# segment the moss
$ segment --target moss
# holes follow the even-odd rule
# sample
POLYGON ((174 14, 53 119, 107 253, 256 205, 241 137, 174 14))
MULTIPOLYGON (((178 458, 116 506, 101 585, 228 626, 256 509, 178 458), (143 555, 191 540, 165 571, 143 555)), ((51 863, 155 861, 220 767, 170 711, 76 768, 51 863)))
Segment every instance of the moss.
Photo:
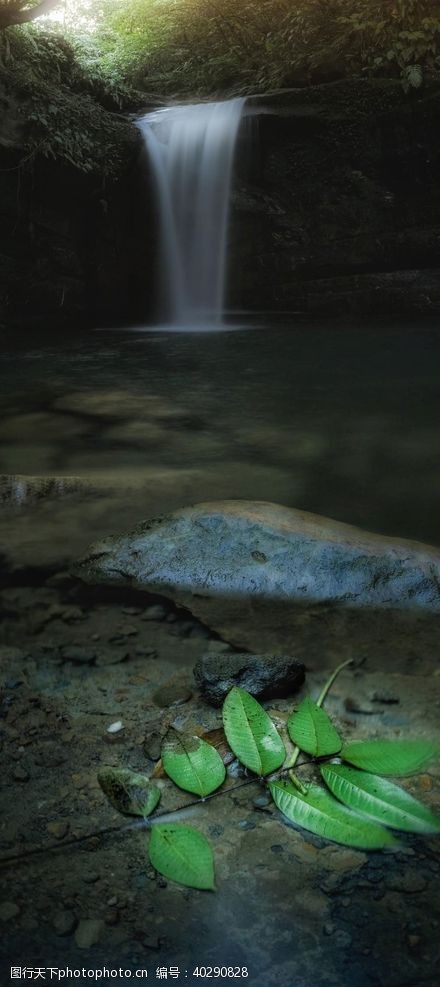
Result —
POLYGON ((12 28, 0 35, 0 103, 3 119, 3 146, 19 153, 19 163, 25 164, 38 156, 63 160, 82 172, 96 173, 105 178, 117 178, 128 157, 132 156, 137 144, 137 133, 130 123, 114 109, 123 109, 124 93, 111 91, 100 79, 89 76, 78 60, 72 47, 62 38, 31 28, 12 28), (104 101, 114 108, 103 105, 104 101))

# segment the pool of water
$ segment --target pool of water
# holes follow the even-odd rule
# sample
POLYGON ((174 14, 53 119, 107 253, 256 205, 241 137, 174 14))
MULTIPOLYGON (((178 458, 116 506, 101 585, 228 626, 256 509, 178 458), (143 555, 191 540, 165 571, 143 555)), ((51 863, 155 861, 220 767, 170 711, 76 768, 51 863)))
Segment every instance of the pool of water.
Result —
POLYGON ((440 335, 433 327, 350 327, 301 325, 264 327, 235 332, 189 333, 102 331, 70 340, 33 340, 32 344, 9 346, 3 356, 1 376, 0 462, 2 475, 77 478, 91 483, 88 493, 77 491, 65 499, 23 496, 23 487, 5 488, 13 513, 5 503, 2 513, 2 542, 28 562, 76 555, 95 535, 130 526, 138 520, 192 502, 225 498, 249 498, 277 501, 382 532, 440 544, 440 520, 437 507, 440 472, 440 393, 438 385, 440 335))

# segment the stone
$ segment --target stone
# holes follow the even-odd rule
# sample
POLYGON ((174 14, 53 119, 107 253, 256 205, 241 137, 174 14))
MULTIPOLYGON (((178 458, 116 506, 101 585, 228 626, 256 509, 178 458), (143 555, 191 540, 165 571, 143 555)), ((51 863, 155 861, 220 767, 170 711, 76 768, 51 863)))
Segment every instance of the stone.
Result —
POLYGON ((141 524, 132 532, 96 543, 76 569, 86 581, 125 585, 168 597, 236 647, 261 652, 307 653, 308 660, 321 664, 337 650, 339 661, 358 653, 378 663, 386 648, 388 658, 409 656, 415 644, 435 647, 440 606, 440 550, 419 543, 379 536, 326 518, 274 504, 242 500, 199 504, 141 524))
POLYGON ((70 935, 75 930, 77 923, 76 915, 71 911, 66 909, 58 912, 53 921, 53 927, 58 936, 63 936, 70 935))
POLYGON ((387 876, 385 884, 390 890, 399 891, 410 894, 422 892, 427 886, 427 881, 423 875, 415 871, 407 871, 405 872, 387 876))
POLYGON ((69 830, 69 822, 66 820, 50 821, 46 827, 48 833, 56 838, 56 839, 61 840, 66 836, 69 830))
POLYGON ((25 782, 29 780, 29 773, 23 765, 19 765, 14 769, 13 776, 14 780, 22 782, 25 782))
POLYGON ((300 688, 305 679, 305 669, 302 663, 288 656, 266 655, 257 655, 245 653, 232 653, 216 654, 209 652, 201 657, 194 667, 194 677, 204 699, 214 706, 220 706, 233 686, 242 688, 258 699, 268 699, 290 696, 300 688))
POLYGON ((166 619, 167 615, 167 610, 162 604, 156 604, 158 605, 153 605, 145 609, 141 615, 141 619, 147 621, 162 621, 166 619))
POLYGON ((75 942, 79 948, 89 948, 99 942, 104 926, 103 920, 98 919, 81 919, 75 933, 75 942))
POLYGON ((153 695, 153 702, 160 708, 165 708, 182 705, 190 700, 193 694, 185 683, 177 682, 169 682, 160 687, 153 695))
POLYGON ((83 877, 83 881, 88 884, 92 884, 96 883, 99 879, 100 875, 95 871, 91 870, 85 873, 83 877))
POLYGON ((89 664, 96 660, 96 651, 80 645, 67 645, 62 648, 61 651, 62 658, 66 661, 72 661, 81 664, 89 664))

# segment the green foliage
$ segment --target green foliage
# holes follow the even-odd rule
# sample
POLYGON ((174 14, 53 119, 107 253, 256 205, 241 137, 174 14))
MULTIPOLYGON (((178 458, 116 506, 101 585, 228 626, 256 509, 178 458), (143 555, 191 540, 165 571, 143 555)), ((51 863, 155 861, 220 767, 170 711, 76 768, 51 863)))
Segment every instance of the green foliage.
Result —
POLYGON ((342 742, 326 712, 307 696, 301 703, 297 711, 288 719, 288 732, 293 742, 299 746, 301 750, 317 757, 332 755, 339 752, 342 746, 342 742))
POLYGON ((440 67, 440 13, 437 0, 310 0, 239 0, 150 0, 106 0, 97 33, 107 67, 122 78, 129 77, 147 90, 174 94, 264 90, 311 81, 367 73, 400 77, 405 88, 419 88, 425 74, 437 73, 440 67))
POLYGON ((229 693, 224 703, 223 710, 223 720, 226 737, 231 748, 243 765, 258 775, 263 776, 278 769, 283 764, 285 757, 285 747, 274 725, 261 705, 247 691, 235 687, 229 693))
POLYGON ((364 770, 386 775, 403 776, 414 774, 423 770, 438 753, 440 747, 437 743, 427 740, 375 740, 361 743, 357 742, 344 745, 340 756, 346 761, 364 770))
POLYGON ((225 778, 225 768, 222 760, 216 749, 208 743, 196 736, 179 732, 171 727, 165 739, 162 750, 162 762, 165 772, 180 788, 203 797, 207 796, 220 786, 225 778))
POLYGON ((365 815, 379 823, 404 831, 421 833, 440 832, 440 821, 422 804, 405 791, 387 780, 342 764, 330 764, 321 767, 321 773, 326 783, 335 796, 347 806, 365 815))
POLYGON ((306 795, 302 794, 294 784, 282 781, 269 783, 269 788, 276 805, 287 819, 314 834, 344 845, 365 849, 379 849, 396 844, 394 838, 382 827, 365 819, 341 805, 330 793, 318 785, 310 783, 306 795))
MULTIPOLYGON (((312 759, 301 764, 315 772, 318 766, 326 787, 320 785, 312 778, 302 783, 293 772, 300 749, 297 745, 293 753, 287 754, 282 740, 271 719, 261 705, 246 691, 233 687, 223 704, 223 722, 228 743, 242 765, 254 772, 266 784, 276 806, 290 822, 324 839, 366 850, 376 850, 398 845, 389 829, 418 833, 440 833, 440 819, 403 789, 374 774, 328 760, 342 746, 341 757, 352 756, 367 766, 373 764, 385 773, 410 774, 424 766, 439 749, 434 742, 423 740, 396 741, 380 740, 343 746, 340 737, 321 706, 337 675, 350 662, 343 662, 331 676, 316 703, 307 697, 288 721, 288 733, 304 753, 313 755, 312 759), (327 757, 327 763, 316 765, 315 760, 327 757)), ((153 820, 149 848, 150 862, 161 874, 179 883, 200 889, 214 889, 214 864, 211 850, 204 836, 190 827, 160 824, 153 820)), ((166 736, 162 750, 162 764, 169 777, 185 790, 204 797, 219 788, 225 777, 225 769, 217 750, 197 736, 179 733, 173 729, 166 736)), ((123 812, 133 812, 133 799, 141 781, 141 793, 136 805, 144 804, 144 793, 148 780, 129 771, 105 768, 99 774, 100 784, 112 803, 123 812), (117 804, 122 788, 123 804, 117 804), (118 800, 113 796, 117 788, 118 800)))
POLYGON ((8 101, 19 108, 20 132, 19 145, 23 161, 31 161, 37 154, 44 157, 61 159, 83 172, 98 172, 103 178, 117 174, 130 137, 131 129, 110 110, 120 106, 120 91, 111 87, 109 80, 105 82, 102 73, 93 73, 91 59, 87 70, 70 44, 58 34, 46 33, 32 26, 19 26, 0 33, 0 87, 7 95, 8 101))
POLYGON ((151 864, 162 875, 184 885, 203 890, 214 890, 214 864, 212 852, 209 843, 203 835, 192 828, 180 825, 153 825, 148 850, 151 864))

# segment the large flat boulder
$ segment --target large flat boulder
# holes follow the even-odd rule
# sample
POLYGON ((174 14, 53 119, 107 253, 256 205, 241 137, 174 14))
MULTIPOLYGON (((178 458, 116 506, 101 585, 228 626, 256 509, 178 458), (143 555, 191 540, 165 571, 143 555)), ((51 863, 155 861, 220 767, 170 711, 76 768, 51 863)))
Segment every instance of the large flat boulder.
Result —
POLYGON ((79 564, 79 572, 86 581, 126 584, 168 597, 187 609, 233 645, 250 650, 294 653, 309 664, 349 656, 368 657, 383 665, 392 653, 431 660, 437 650, 440 606, 440 550, 419 543, 380 536, 320 516, 266 502, 228 501, 195 505, 141 524, 132 532, 97 543, 79 564))

